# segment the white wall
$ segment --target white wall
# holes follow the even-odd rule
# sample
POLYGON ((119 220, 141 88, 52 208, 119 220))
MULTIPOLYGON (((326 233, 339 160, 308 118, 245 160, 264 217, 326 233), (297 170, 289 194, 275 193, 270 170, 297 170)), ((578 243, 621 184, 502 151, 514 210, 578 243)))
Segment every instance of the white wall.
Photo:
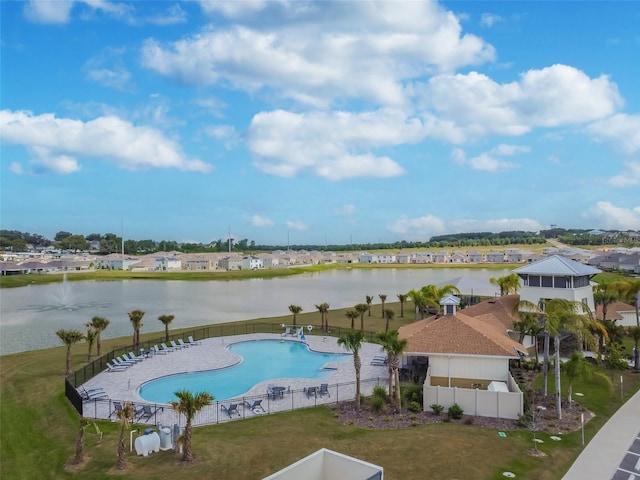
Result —
POLYGON ((587 300, 587 304, 593 312, 595 308, 593 297, 593 291, 591 286, 587 286, 573 289, 567 288, 533 287, 523 286, 519 291, 521 301, 522 300, 526 300, 536 304, 538 303, 540 299, 548 299, 559 298, 572 301, 582 302, 585 297, 587 300))
POLYGON ((431 354, 429 360, 431 375, 438 377, 467 378, 472 379, 489 379, 499 381, 506 381, 509 375, 509 358, 469 356, 438 356, 431 354))

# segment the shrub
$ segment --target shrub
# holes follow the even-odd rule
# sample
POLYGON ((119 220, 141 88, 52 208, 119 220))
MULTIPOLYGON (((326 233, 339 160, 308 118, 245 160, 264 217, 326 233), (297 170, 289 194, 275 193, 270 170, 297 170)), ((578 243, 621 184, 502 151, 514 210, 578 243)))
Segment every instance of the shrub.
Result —
POLYGON ((422 406, 419 402, 415 401, 411 401, 409 404, 409 405, 408 409, 413 412, 418 412, 422 411, 422 406))
POLYGON ((435 415, 439 415, 443 412, 444 408, 444 406, 437 404, 431 404, 430 407, 435 415))
POLYGON ((403 387, 404 393, 403 391, 403 396, 408 403, 415 401, 422 405, 423 401, 423 389, 421 385, 415 384, 411 384, 403 387))
POLYGON ((387 399, 387 393, 386 388, 380 385, 375 385, 377 386, 374 386, 372 394, 374 398, 378 397, 384 400, 385 402, 387 399))
POLYGON ((456 403, 455 403, 449 407, 448 412, 448 416, 452 419, 458 420, 462 418, 464 413, 463 409, 456 403))
POLYGON ((385 408, 385 400, 379 396, 375 396, 371 398, 371 408, 374 412, 378 413, 382 412, 385 408))

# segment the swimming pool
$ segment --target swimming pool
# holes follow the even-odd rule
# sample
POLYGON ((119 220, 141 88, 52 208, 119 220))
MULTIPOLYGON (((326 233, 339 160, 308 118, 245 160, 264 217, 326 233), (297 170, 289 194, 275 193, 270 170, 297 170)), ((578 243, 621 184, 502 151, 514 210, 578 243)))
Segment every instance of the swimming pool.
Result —
POLYGON ((167 403, 176 399, 174 393, 185 388, 193 393, 206 391, 212 394, 216 400, 223 400, 240 396, 257 384, 265 380, 281 378, 302 378, 319 379, 327 377, 333 370, 321 368, 327 363, 344 361, 352 356, 345 354, 332 354, 311 351, 305 343, 294 341, 264 340, 252 340, 229 345, 229 350, 241 356, 243 361, 235 365, 220 369, 172 375, 156 379, 146 383, 140 387, 139 394, 146 401, 157 403, 167 403))

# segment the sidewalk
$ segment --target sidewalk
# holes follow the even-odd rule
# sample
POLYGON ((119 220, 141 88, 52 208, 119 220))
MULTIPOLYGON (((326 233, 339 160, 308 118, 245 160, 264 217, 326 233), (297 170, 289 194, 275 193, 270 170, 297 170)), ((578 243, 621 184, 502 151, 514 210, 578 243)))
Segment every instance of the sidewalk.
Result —
POLYGON ((640 440, 633 441, 636 437, 640 437, 640 390, 611 417, 592 439, 579 456, 563 478, 563 480, 582 480, 587 479, 610 480, 614 478, 640 479, 640 471, 635 471, 635 461, 632 466, 628 461, 623 462, 628 455, 630 459, 639 459, 638 464, 640 464, 640 452, 635 453, 635 445, 640 444, 640 440), (622 463, 626 473, 620 472, 616 475, 617 469, 622 463), (628 453, 634 444, 634 453, 628 453))

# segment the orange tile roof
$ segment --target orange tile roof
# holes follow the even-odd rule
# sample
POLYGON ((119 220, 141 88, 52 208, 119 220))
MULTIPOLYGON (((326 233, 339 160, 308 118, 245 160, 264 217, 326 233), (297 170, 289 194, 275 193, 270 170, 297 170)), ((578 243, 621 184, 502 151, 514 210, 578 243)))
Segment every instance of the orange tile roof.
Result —
MULTIPOLYGON (((635 311, 635 306, 633 306, 623 302, 613 302, 607 306, 607 320, 620 320, 624 318, 619 312, 624 311, 626 312, 631 311, 635 311)), ((601 304, 597 304, 596 307, 595 315, 597 319, 602 319, 603 315, 603 308, 601 304)))

